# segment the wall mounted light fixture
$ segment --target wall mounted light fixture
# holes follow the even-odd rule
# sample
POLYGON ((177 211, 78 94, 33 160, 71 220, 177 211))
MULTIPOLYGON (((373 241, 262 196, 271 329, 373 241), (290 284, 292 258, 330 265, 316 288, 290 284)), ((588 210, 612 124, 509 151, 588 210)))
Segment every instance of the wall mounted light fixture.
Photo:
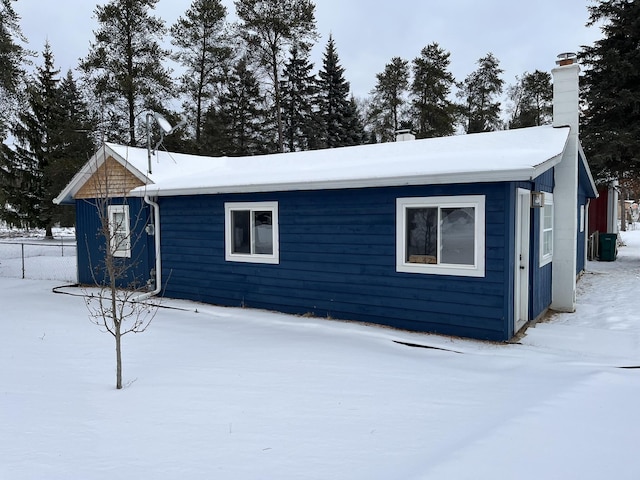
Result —
POLYGON ((540 208, 544 206, 544 192, 536 191, 532 191, 531 194, 531 208, 540 208))

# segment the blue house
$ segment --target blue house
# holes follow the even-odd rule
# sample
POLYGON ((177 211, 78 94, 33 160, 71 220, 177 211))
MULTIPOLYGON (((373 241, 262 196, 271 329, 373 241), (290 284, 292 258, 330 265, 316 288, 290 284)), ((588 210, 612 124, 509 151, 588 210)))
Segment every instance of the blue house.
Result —
POLYGON ((576 281, 586 264, 588 201, 598 195, 578 138, 578 65, 570 61, 554 69, 554 125, 393 143, 239 158, 202 157, 158 152, 149 157, 147 150, 105 143, 55 201, 59 203, 75 203, 77 210, 78 278, 81 283, 96 283, 95 267, 106 247, 133 265, 130 281, 168 297, 228 306, 240 306, 370 323, 412 330, 500 341, 508 340, 530 321, 539 318, 549 309, 575 311, 576 281), (107 246, 97 235, 96 202, 108 178, 109 218, 123 244, 107 246))

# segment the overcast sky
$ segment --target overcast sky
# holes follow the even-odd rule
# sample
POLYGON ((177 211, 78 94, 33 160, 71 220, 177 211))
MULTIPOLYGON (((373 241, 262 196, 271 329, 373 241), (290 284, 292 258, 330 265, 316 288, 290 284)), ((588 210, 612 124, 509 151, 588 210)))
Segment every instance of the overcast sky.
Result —
MULTIPOLYGON (((316 73, 321 65, 321 59, 329 34, 333 35, 345 76, 357 97, 366 96, 376 84, 376 76, 395 55, 410 60, 418 56, 423 47, 434 41, 451 53, 451 71, 457 80, 462 80, 476 68, 476 61, 491 51, 500 62, 505 83, 513 84, 516 75, 537 70, 550 71, 555 65, 556 54, 579 51, 582 45, 589 45, 602 36, 599 27, 585 27, 588 17, 587 5, 593 4, 592 0, 322 0, 316 0, 316 19, 320 38, 313 52, 316 73)), ((60 0, 53 2, 38 0, 18 0, 14 5, 21 18, 21 26, 32 50, 42 52, 46 39, 50 42, 57 66, 63 73, 77 66, 79 58, 86 56, 97 25, 93 13, 97 2, 90 0, 60 0)), ((191 4, 190 0, 159 0, 155 13, 170 26, 191 4)), ((233 0, 223 0, 232 21, 234 17, 233 0)))

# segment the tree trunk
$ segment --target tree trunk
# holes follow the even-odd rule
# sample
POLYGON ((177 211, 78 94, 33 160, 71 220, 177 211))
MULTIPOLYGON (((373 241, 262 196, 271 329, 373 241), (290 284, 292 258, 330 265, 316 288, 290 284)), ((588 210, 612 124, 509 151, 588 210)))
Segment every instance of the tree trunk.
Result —
POLYGON ((620 218, 621 220, 620 225, 621 231, 626 232, 627 228, 627 213, 625 207, 625 200, 624 189, 620 188, 620 218))
POLYGON ((121 346, 121 342, 122 332, 121 334, 122 319, 118 313, 117 304, 117 298, 116 275, 113 264, 114 260, 113 256, 108 255, 107 266, 109 272, 110 282, 111 304, 111 312, 114 330, 113 330, 116 346, 116 389, 122 389, 122 369, 121 346))
POLYGON ((53 240, 52 227, 51 225, 47 225, 45 228, 45 239, 52 240, 53 240))
POLYGON ((284 136, 281 111, 281 95, 279 81, 277 57, 277 52, 274 46, 272 50, 272 71, 274 82, 275 104, 275 109, 277 125, 278 141, 278 152, 284 152, 284 136))
POLYGON ((116 354, 116 389, 122 389, 122 370, 121 347, 121 334, 119 322, 115 327, 115 332, 116 354))

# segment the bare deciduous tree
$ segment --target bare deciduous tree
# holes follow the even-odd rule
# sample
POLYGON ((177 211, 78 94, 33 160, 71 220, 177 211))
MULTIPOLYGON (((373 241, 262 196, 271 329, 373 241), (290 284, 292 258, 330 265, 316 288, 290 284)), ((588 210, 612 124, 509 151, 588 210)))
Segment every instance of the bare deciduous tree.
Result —
POLYGON ((140 333, 146 330, 155 316, 159 303, 159 298, 148 299, 155 286, 152 281, 137 277, 136 268, 140 260, 131 252, 142 251, 135 246, 142 241, 141 226, 148 223, 146 211, 141 205, 132 216, 126 194, 129 188, 113 172, 106 161, 95 168, 90 180, 94 198, 90 201, 95 207, 98 220, 97 236, 101 244, 98 262, 91 261, 93 279, 98 288, 85 291, 86 305, 89 312, 90 321, 114 337, 116 350, 116 389, 122 389, 122 337, 129 333, 140 333))

